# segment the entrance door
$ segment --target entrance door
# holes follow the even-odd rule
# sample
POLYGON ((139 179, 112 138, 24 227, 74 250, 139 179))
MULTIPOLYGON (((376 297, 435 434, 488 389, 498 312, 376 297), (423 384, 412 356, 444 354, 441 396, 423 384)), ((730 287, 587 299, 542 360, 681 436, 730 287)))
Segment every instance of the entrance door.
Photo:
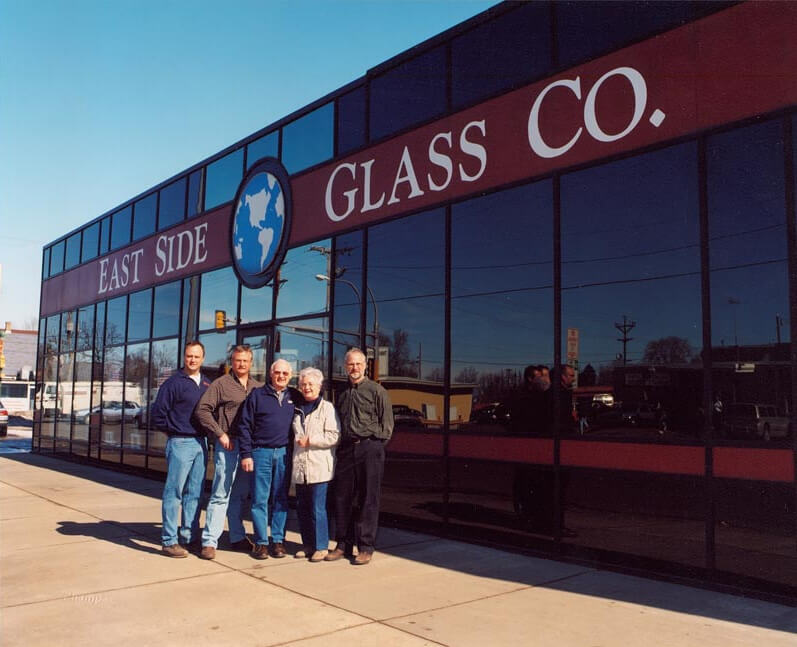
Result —
POLYGON ((268 369, 273 360, 273 328, 270 326, 254 328, 239 329, 237 335, 237 345, 246 344, 251 347, 253 354, 253 360, 250 375, 261 382, 267 382, 268 369))

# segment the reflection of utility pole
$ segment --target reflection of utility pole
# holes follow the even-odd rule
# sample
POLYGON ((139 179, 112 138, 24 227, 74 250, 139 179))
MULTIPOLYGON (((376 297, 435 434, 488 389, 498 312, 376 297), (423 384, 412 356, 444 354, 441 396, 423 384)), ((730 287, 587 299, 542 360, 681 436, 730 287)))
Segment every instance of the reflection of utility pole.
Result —
POLYGON ((775 317, 776 323, 776 341, 778 345, 781 344, 781 328, 783 325, 783 318, 777 313, 775 317))
POLYGON ((636 323, 635 321, 629 321, 626 315, 623 315, 623 323, 614 323, 615 327, 624 335, 616 340, 623 343, 623 352, 622 356, 623 362, 623 366, 626 366, 627 362, 627 343, 634 339, 629 337, 628 338, 628 333, 635 327, 636 323))

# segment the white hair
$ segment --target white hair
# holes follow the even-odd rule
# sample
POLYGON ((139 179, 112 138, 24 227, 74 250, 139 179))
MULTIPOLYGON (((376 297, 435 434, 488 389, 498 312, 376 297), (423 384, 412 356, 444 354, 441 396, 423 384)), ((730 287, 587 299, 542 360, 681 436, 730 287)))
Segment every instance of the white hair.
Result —
POLYGON ((303 369, 299 373, 298 380, 300 383, 303 379, 310 382, 315 384, 322 385, 324 380, 324 376, 322 372, 318 369, 314 367, 308 367, 303 369))

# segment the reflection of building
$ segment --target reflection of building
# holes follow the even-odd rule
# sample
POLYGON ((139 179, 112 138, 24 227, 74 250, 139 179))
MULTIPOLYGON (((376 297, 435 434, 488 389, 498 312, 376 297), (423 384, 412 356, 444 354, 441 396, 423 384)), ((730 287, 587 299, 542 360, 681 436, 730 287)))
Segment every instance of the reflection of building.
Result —
MULTIPOLYGON (((233 145, 45 246, 37 380, 47 386, 91 379, 92 407, 110 383, 140 384, 142 402, 151 401, 166 369, 178 366, 184 340, 197 337, 207 345, 209 366, 220 367, 230 346, 245 341, 256 347, 259 372, 285 347, 296 367, 316 365, 335 380, 343 377, 342 356, 351 346, 381 351, 376 371, 406 422, 388 447, 383 508, 387 513, 466 537, 656 569, 797 595, 797 554, 772 547, 795 544, 794 441, 727 438, 715 433, 706 413, 716 396, 774 403, 793 413, 795 365, 788 344, 797 312, 788 284, 797 273, 793 152, 797 148, 796 5, 792 3, 533 3, 502 4, 386 62, 338 91, 233 145), (273 280, 258 288, 239 283, 228 243, 235 196, 253 162, 278 157, 290 178, 292 223, 285 258, 273 280), (568 351, 595 386, 612 386, 598 405, 636 404, 620 424, 576 425, 546 410, 553 427, 544 436, 511 424, 500 406, 519 389, 526 365, 553 367, 568 360, 567 328, 579 332, 568 351), (635 324, 623 367, 616 366, 618 317, 626 312, 635 324), (216 310, 224 310, 228 325, 214 329, 216 310), (721 348, 731 336, 747 345, 721 348), (482 414, 471 416, 474 391, 482 414)), ((150 471, 163 471, 162 436, 121 425, 92 429, 84 439, 67 420, 42 417, 34 430, 34 447, 150 471)), ((556 376, 547 402, 559 409, 575 404, 559 392, 556 376)), ((39 409, 68 409, 45 399, 43 388, 39 409)))
POLYGON ((27 380, 34 369, 36 357, 36 346, 37 332, 29 330, 11 329, 3 336, 3 354, 5 358, 5 365, 2 373, 5 379, 18 379, 27 380))

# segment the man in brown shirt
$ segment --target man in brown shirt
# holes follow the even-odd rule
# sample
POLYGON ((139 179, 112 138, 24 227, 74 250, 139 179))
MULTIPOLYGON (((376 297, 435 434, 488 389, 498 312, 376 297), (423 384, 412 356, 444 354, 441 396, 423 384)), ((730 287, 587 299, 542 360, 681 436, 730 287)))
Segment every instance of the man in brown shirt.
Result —
POLYGON ((251 474, 238 469, 240 448, 237 434, 240 408, 249 393, 264 384, 249 376, 253 356, 250 346, 235 346, 231 354, 232 371, 214 380, 196 406, 194 417, 204 430, 215 437, 214 465, 215 469, 210 499, 206 513, 205 526, 202 534, 200 558, 214 559, 218 541, 224 527, 225 512, 228 520, 230 544, 234 551, 250 552, 254 545, 246 535, 242 520, 242 508, 251 486, 251 474))

